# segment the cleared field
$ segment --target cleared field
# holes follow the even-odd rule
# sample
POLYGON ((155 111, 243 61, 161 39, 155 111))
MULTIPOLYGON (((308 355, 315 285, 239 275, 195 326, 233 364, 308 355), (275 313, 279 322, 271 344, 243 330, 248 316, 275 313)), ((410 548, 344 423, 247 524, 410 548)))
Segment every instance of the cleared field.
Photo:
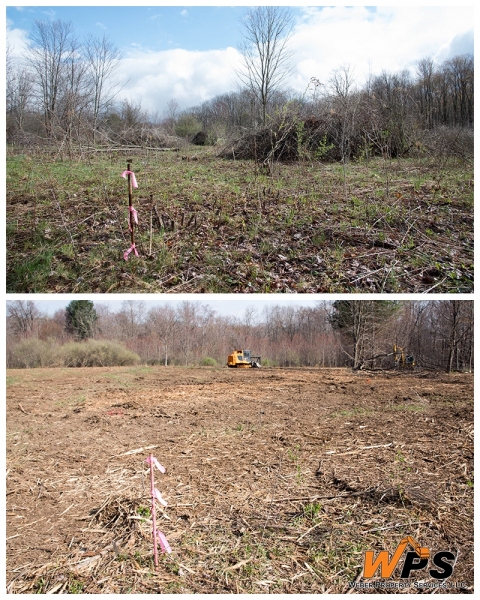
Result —
MULTIPOLYGON (((473 593, 473 374, 396 373, 355 373, 342 369, 265 369, 251 370, 156 368, 39 369, 7 371, 7 590, 12 593, 44 592, 125 593, 337 593, 349 591, 349 582, 360 580, 365 550, 393 552, 403 537, 410 535, 432 552, 451 551, 458 557, 450 581, 464 584, 463 592, 473 593), (149 477, 145 459, 151 450, 167 470, 167 475, 156 474, 157 486, 169 505, 158 521, 174 552, 161 556, 157 573, 153 568, 149 518, 149 477)), ((414 581, 434 582, 426 568, 409 577, 409 592, 416 592, 414 581)), ((398 582, 399 568, 392 578, 398 582)))
POLYGON ((137 151, 86 154, 75 160, 59 160, 55 153, 7 155, 7 288, 8 292, 103 292, 205 292, 214 293, 289 292, 322 293, 353 292, 471 292, 473 288, 473 165, 454 159, 374 159, 347 165, 304 162, 274 165, 268 172, 251 161, 219 159, 210 147, 181 153, 137 151), (135 237, 140 256, 124 261, 123 254, 130 246, 127 184, 120 176, 130 157, 139 186, 133 201, 139 220, 135 237))

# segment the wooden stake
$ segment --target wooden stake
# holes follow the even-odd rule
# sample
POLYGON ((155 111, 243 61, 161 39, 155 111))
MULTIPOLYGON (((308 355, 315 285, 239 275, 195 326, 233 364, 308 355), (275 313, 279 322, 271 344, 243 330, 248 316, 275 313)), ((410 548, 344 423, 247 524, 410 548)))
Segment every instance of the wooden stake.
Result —
POLYGON ((151 257, 152 253, 152 245, 153 225, 153 194, 151 194, 150 197, 151 204, 150 219, 150 241, 149 254, 151 257))
MULTIPOLYGON (((135 243, 134 238, 134 220, 132 208, 133 204, 133 191, 131 178, 131 174, 129 172, 127 176, 128 185, 129 207, 129 218, 131 237, 131 241, 132 247, 135 243)), ((133 162, 133 159, 127 159, 127 171, 131 172, 131 162, 133 162)))

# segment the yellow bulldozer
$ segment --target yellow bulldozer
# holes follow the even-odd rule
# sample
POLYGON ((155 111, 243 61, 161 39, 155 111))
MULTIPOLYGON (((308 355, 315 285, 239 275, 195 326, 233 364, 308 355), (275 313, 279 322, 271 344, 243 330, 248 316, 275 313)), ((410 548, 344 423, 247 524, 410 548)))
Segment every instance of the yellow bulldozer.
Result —
POLYGON ((395 368, 406 369, 413 369, 415 366, 415 360, 414 356, 406 354, 404 348, 398 346, 394 343, 393 352, 394 360, 395 364, 395 368))
POLYGON ((250 350, 235 350, 228 356, 227 365, 230 368, 260 368, 261 366, 260 362, 262 357, 258 356, 252 356, 250 350))

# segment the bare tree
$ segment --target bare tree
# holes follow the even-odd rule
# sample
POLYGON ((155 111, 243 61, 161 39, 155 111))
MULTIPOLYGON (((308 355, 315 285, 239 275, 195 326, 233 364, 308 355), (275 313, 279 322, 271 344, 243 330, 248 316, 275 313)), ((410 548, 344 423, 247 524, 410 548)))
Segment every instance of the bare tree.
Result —
POLYGON ((107 36, 103 35, 102 39, 91 36, 87 37, 85 44, 85 53, 91 88, 92 122, 93 132, 93 141, 95 144, 98 123, 100 115, 108 106, 119 91, 118 82, 111 79, 119 65, 122 55, 116 46, 109 40, 107 36))
POLYGON ((9 134, 23 129, 26 111, 32 96, 33 86, 34 84, 32 74, 20 65, 18 60, 14 56, 11 47, 7 46, 6 53, 6 101, 7 123, 7 133, 9 134))
POLYGON ((14 84, 10 83, 14 80, 15 64, 15 60, 13 54, 13 49, 11 44, 7 43, 5 55, 6 63, 5 61, 6 69, 6 85, 7 107, 8 105, 9 89, 14 84))
POLYGON ((400 307, 399 301, 361 300, 338 300, 333 303, 333 311, 331 317, 332 326, 343 335, 348 343, 345 353, 350 358, 354 371, 363 368, 366 363, 372 364, 375 359, 386 353, 382 351, 378 334, 378 327, 387 325, 390 318, 392 318, 400 307))
MULTIPOLYGON (((151 309, 148 314, 148 320, 149 326, 163 343, 164 367, 168 366, 170 355, 171 344, 179 326, 179 319, 175 310, 167 305, 151 309)), ((155 355, 160 356, 159 350, 155 355)))
POLYGON ((418 95, 420 103, 420 110, 424 120, 426 128, 433 128, 435 121, 435 112, 434 97, 435 99, 434 87, 435 71, 433 59, 430 57, 419 60, 417 64, 418 78, 418 82, 417 86, 418 90, 418 95))
POLYGON ((183 355, 185 367, 193 357, 193 350, 198 344, 198 332, 199 320, 204 312, 204 307, 198 302, 182 301, 176 311, 180 323, 179 330, 179 350, 183 355))
POLYGON ((444 106, 449 106, 450 118, 444 122, 464 126, 473 126, 474 108, 474 62, 473 55, 455 56, 444 64, 442 79, 446 80, 446 88, 444 106))
POLYGON ((41 317, 41 314, 37 306, 33 301, 16 300, 7 302, 7 317, 14 333, 22 337, 28 337, 34 330, 35 325, 41 317))
POLYGON ((64 139, 69 143, 72 141, 74 132, 76 127, 77 139, 82 116, 89 101, 89 96, 86 77, 87 67, 82 55, 83 49, 77 39, 73 35, 68 44, 63 63, 63 71, 61 93, 58 104, 59 110, 59 116, 58 120, 63 132, 64 139))
POLYGON ((281 7, 269 6, 260 6, 248 10, 243 20, 243 39, 239 47, 241 53, 243 57, 243 68, 238 71, 238 75, 243 84, 252 91, 256 100, 260 103, 262 124, 266 122, 268 104, 272 95, 285 80, 291 71, 290 62, 293 53, 288 47, 293 28, 293 17, 289 10, 281 7))
POLYGON ((257 317, 257 309, 253 306, 249 306, 244 309, 244 313, 242 321, 242 336, 241 334, 242 345, 246 348, 250 348, 251 344, 252 336, 256 323, 257 317))
POLYGON ((124 300, 121 305, 121 309, 117 314, 117 320, 121 327, 121 332, 120 334, 125 341, 133 340, 139 336, 143 331, 146 315, 146 306, 143 300, 124 300))
POLYGON ((54 124, 57 114, 59 101, 62 93, 65 74, 65 65, 71 53, 75 48, 72 24, 57 20, 52 22, 36 21, 33 27, 31 36, 32 46, 28 57, 28 61, 36 75, 36 80, 38 87, 38 99, 43 112, 44 126, 48 137, 54 138, 54 124))
POLYGON ((121 103, 120 117, 122 118, 123 128, 121 134, 123 143, 137 143, 141 140, 144 126, 148 119, 148 115, 147 111, 143 110, 141 106, 141 100, 135 101, 124 99, 121 103))
POLYGON ((165 124, 170 134, 175 134, 175 128, 180 112, 180 106, 177 100, 174 98, 169 100, 164 111, 165 120, 165 124))
POLYGON ((448 353, 446 360, 445 369, 447 373, 464 368, 467 361, 462 358, 462 346, 465 346, 465 341, 468 340, 467 347, 467 352, 469 356, 474 337, 470 338, 473 328, 473 303, 468 301, 458 300, 449 300, 447 301, 437 301, 437 327, 440 329, 445 348, 448 353))
POLYGON ((341 152, 343 169, 345 196, 347 198, 346 163, 350 160, 352 140, 354 136, 356 112, 359 104, 359 95, 353 93, 354 77, 353 71, 350 66, 345 65, 334 71, 333 75, 329 82, 329 86, 332 94, 332 113, 338 121, 338 125, 335 129, 337 134, 337 144, 341 152))

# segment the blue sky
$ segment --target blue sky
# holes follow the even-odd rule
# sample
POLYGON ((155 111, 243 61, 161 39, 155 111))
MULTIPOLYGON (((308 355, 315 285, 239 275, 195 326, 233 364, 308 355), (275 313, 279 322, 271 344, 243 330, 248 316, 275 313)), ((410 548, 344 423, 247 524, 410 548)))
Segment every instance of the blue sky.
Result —
MULTIPOLYGON (((239 21, 246 8, 230 6, 98 6, 7 7, 7 40, 16 53, 20 53, 28 47, 30 27, 35 20, 59 19, 72 22, 80 39, 86 34, 107 34, 124 53, 118 74, 123 81, 128 81, 117 98, 141 102, 144 109, 161 117, 169 101, 175 99, 182 109, 196 105, 219 94, 235 90, 238 82, 234 70, 240 63, 240 56, 236 48, 240 37, 239 21)), ((457 54, 473 52, 473 7, 435 6, 331 6, 325 7, 294 7, 293 12, 296 22, 290 46, 294 53, 293 72, 287 85, 297 93, 304 93, 311 78, 316 77, 327 86, 335 70, 348 65, 358 86, 363 86, 369 73, 398 72, 406 68, 414 73, 417 60, 428 57, 441 62, 457 54)))
POLYGON ((90 33, 102 35, 105 31, 124 51, 141 48, 150 52, 181 48, 191 51, 203 51, 215 49, 223 49, 237 44, 239 35, 238 21, 244 9, 240 7, 156 6, 131 7, 125 6, 108 7, 104 6, 79 7, 69 6, 55 6, 53 7, 7 7, 7 18, 19 28, 29 30, 35 20, 59 19, 65 21, 71 21, 80 37, 90 33))

